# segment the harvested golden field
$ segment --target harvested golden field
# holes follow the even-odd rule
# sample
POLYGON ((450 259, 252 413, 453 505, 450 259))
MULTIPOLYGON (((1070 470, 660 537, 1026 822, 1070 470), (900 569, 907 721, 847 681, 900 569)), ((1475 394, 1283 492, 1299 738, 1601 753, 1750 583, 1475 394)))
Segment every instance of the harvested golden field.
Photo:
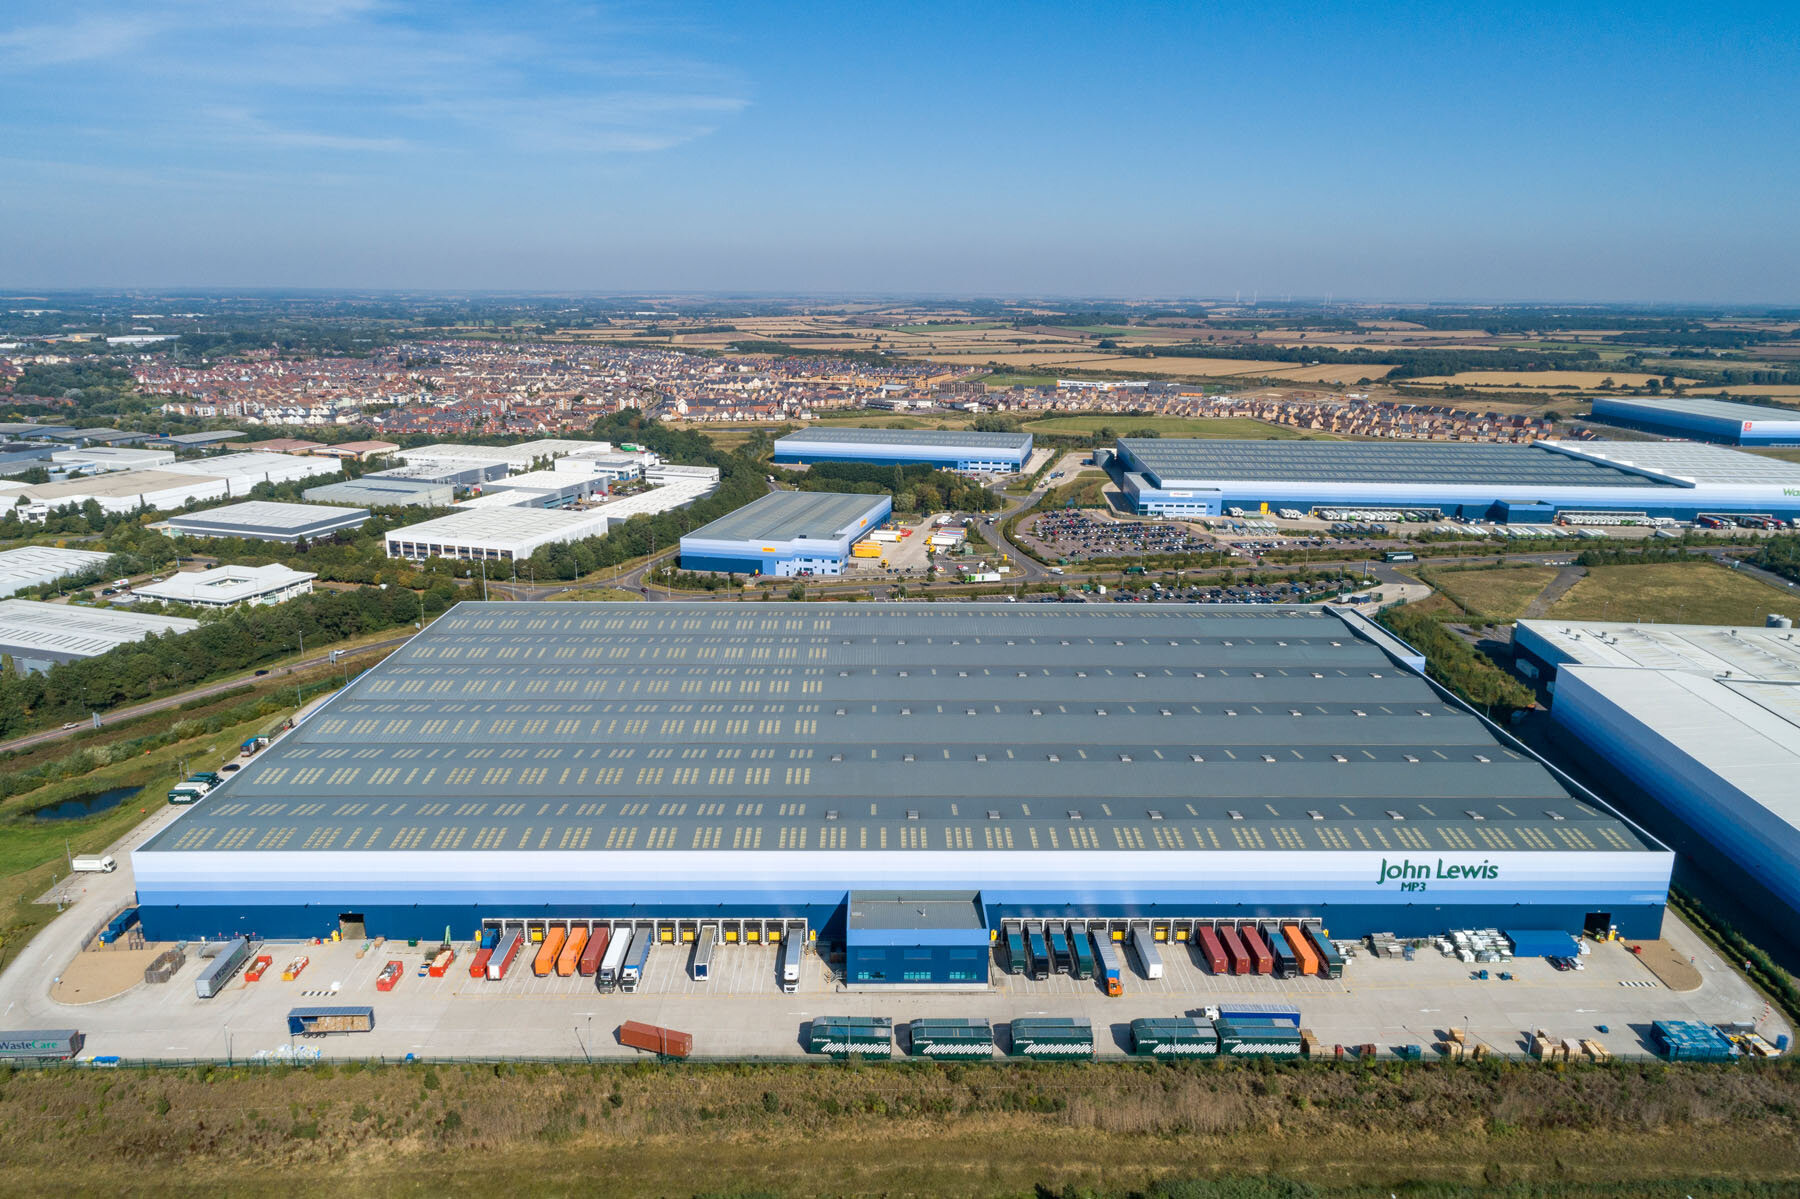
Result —
POLYGON ((1558 568, 1549 566, 1522 566, 1498 569, 1445 570, 1430 572, 1426 578, 1469 614, 1470 619, 1503 623, 1519 619, 1530 603, 1558 575, 1558 568))
POLYGON ((1274 378, 1302 382, 1353 383, 1360 378, 1381 378, 1396 368, 1378 365, 1311 365, 1262 360, 1182 357, 1174 356, 1147 358, 1097 353, 1075 353, 1049 349, 1036 352, 1023 351, 989 354, 978 357, 937 353, 922 355, 932 361, 980 364, 994 361, 1004 366, 1068 372, 1081 371, 1204 379, 1239 378, 1274 378))
POLYGON ((0 1075, 0 1194, 89 1193, 149 1195, 278 1190, 282 1196, 488 1192, 534 1195, 978 1196, 1081 1195, 1115 1199, 1185 1179, 1226 1181, 1164 1193, 1243 1199, 1470 1195, 1461 1188, 1499 1186, 1511 1197, 1770 1196, 1800 1181, 1800 1070, 1786 1062, 1728 1068, 1639 1064, 1557 1070, 1536 1065, 1374 1067, 1263 1063, 656 1065, 415 1066, 24 1072, 0 1075), (1728 1151, 1695 1153, 1695 1145, 1728 1145, 1728 1151))
MULTIPOLYGON (((1598 388, 1607 378, 1622 386, 1641 388, 1652 378, 1661 379, 1661 375, 1616 371, 1549 370, 1532 372, 1498 371, 1466 371, 1447 376, 1422 377, 1411 382, 1428 385, 1494 386, 1556 388, 1598 388)), ((1686 385, 1695 381, 1677 376, 1677 382, 1686 385)))

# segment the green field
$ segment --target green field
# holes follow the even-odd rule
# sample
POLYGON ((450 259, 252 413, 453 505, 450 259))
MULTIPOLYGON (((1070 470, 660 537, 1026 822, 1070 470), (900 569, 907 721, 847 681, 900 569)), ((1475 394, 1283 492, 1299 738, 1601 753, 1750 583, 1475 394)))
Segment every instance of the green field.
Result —
POLYGON ((1334 439, 1325 435, 1315 434, 1242 417, 1196 418, 1115 414, 1078 414, 1040 418, 1022 423, 1021 430, 1032 433, 1089 435, 1108 428, 1121 437, 1142 430, 1150 430, 1162 436, 1190 438, 1273 440, 1334 439))
POLYGON ((599 586, 582 588, 548 596, 551 601, 587 602, 592 601, 619 602, 641 601, 643 597, 636 592, 614 587, 599 586))
POLYGON ((1558 568, 1547 566, 1522 566, 1502 569, 1466 570, 1444 570, 1431 573, 1428 581, 1466 611, 1471 619, 1501 623, 1513 621, 1522 616, 1530 602, 1557 576, 1558 568))
POLYGON ((1711 563, 1667 563, 1663 564, 1601 566, 1590 568, 1587 575, 1549 609, 1549 617, 1594 620, 1752 625, 1761 626, 1768 614, 1793 610, 1792 596, 1749 576, 1711 563))

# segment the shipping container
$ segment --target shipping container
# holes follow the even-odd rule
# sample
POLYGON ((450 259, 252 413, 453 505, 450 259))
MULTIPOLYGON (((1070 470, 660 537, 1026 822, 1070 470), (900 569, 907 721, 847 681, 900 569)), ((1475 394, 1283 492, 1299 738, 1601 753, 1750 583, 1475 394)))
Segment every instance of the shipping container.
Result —
MULTIPOLYGON (((620 1044, 669 1057, 688 1057, 692 1049, 692 1034, 629 1020, 620 1025, 617 1033, 620 1044)), ((651 938, 645 937, 643 942, 647 945, 651 943, 651 938)))
POLYGON ((1301 1014, 1299 1009, 1290 1005, 1277 1003, 1246 1002, 1217 1008, 1214 1020, 1256 1023, 1276 1022, 1288 1024, 1296 1028, 1300 1026, 1301 1014))
POLYGON ((1302 1038, 1299 1028, 1284 1021, 1233 1021, 1222 1019, 1216 1025, 1220 1055, 1239 1057, 1299 1057, 1302 1050, 1302 1038))
POLYGON ((312 1036, 339 1033, 371 1032, 375 1023, 373 1007, 364 1006, 317 1006, 291 1009, 287 1017, 289 1036, 312 1036))
POLYGON ((1040 1059, 1074 1058, 1079 1059, 1093 1058, 1094 1052, 1094 1038, 1090 1020, 1084 1017, 1022 1017, 1012 1020, 1010 1027, 1012 1056, 1040 1059))
POLYGON ((1013 974, 1022 974, 1026 971, 1027 963, 1023 929, 1015 925, 1006 928, 1006 972, 1013 974))
POLYGON ((1123 994, 1122 978, 1123 973, 1120 950, 1110 939, 1097 932, 1094 936, 1094 942, 1099 961, 1100 980, 1107 995, 1114 998, 1123 994))
POLYGON ((601 990, 610 991, 618 985, 619 978, 635 932, 629 927, 620 927, 613 930, 610 943, 604 954, 597 976, 597 985, 601 990))
POLYGON ((1072 929, 1067 933, 1073 956, 1074 970, 1074 977, 1078 979, 1090 979, 1096 976, 1095 962, 1091 947, 1091 939, 1086 931, 1072 929))
POLYGON ((1283 924, 1280 930, 1287 944, 1297 960, 1298 972, 1306 977, 1320 974, 1320 962, 1312 946, 1296 924, 1283 924))
POLYGON ((1067 926, 1062 922, 1052 922, 1046 925, 1045 933, 1047 946, 1050 956, 1052 973, 1072 974, 1073 965, 1071 948, 1069 944, 1067 926))
POLYGON ((1301 928, 1319 959, 1321 974, 1332 979, 1341 978, 1344 966, 1344 959, 1318 925, 1306 925, 1301 928))
POLYGON ((1032 925, 1028 931, 1029 958, 1030 964, 1029 975, 1033 978, 1043 978, 1049 974, 1049 957, 1041 925, 1032 925))
POLYGON ((544 977, 554 972, 566 939, 566 929, 559 925, 550 927, 546 932, 533 960, 532 969, 534 974, 539 977, 544 977))
POLYGON ((101 932, 98 938, 102 944, 113 944, 130 928, 138 923, 140 916, 140 909, 134 906, 126 909, 113 918, 101 932))
POLYGON ((784 993, 794 993, 798 989, 803 951, 803 945, 798 937, 783 940, 779 956, 779 971, 781 987, 784 993))
POLYGON ((607 951, 610 939, 610 929, 604 926, 596 926, 591 929, 577 965, 578 973, 583 977, 592 977, 598 972, 602 960, 607 951))
POLYGON ((582 954, 589 934, 586 926, 575 926, 568 930, 565 942, 556 962, 556 971, 559 976, 566 977, 574 975, 582 954))
POLYGON ((1211 973, 1217 975, 1227 974, 1229 968, 1227 958, 1217 933, 1212 927, 1201 926, 1195 942, 1199 955, 1211 973))
POLYGON ((640 984, 652 949, 656 943, 650 929, 639 929, 620 969, 618 981, 621 989, 628 993, 634 993, 640 984))
POLYGON ((64 1060, 75 1057, 83 1047, 84 1036, 80 1031, 71 1029, 0 1031, 0 1060, 17 1061, 42 1060, 64 1060))
POLYGON ((1290 947, 1285 936, 1278 929, 1271 929, 1267 931, 1267 944, 1273 956, 1274 962, 1273 974, 1275 978, 1282 979, 1294 977, 1299 971, 1299 959, 1290 947))
POLYGON ((991 1024, 987 1019, 919 1018, 909 1024, 909 1053, 915 1057, 946 1058, 988 1058, 994 1055, 995 1045, 991 1024))
POLYGON ((1133 927, 1131 934, 1131 945, 1136 954, 1143 974, 1146 979, 1158 979, 1163 977, 1164 968, 1160 953, 1153 942, 1151 934, 1145 926, 1133 927))
POLYGON ((1274 957, 1261 930, 1252 926, 1239 926, 1238 931, 1251 957, 1252 972, 1262 975, 1272 974, 1274 968, 1274 957))
POLYGON ((892 1056, 893 1021, 888 1017, 841 1016, 815 1018, 810 1021, 808 1033, 808 1052, 841 1058, 854 1054, 883 1058, 892 1056))
POLYGON ((1131 1021, 1131 1054, 1135 1056, 1180 1057, 1210 1057, 1219 1054, 1219 1035, 1211 1021, 1192 1017, 1138 1019, 1131 1021))
POLYGON ((695 946, 692 964, 692 977, 698 981, 707 981, 710 976, 710 965, 718 938, 716 926, 711 924, 701 925, 695 946))
POLYGON ((1220 942, 1226 953, 1230 973, 1234 975, 1249 974, 1253 969, 1254 959, 1236 928, 1221 925, 1216 931, 1220 942))
POLYGON ((504 935, 499 946, 489 960, 487 977, 491 981, 502 981, 522 950, 524 943, 524 935, 519 932, 511 932, 504 935))
POLYGON ((493 952, 491 948, 484 947, 477 950, 471 961, 470 974, 472 978, 485 978, 493 952))
POLYGON ((237 971, 251 957, 251 945, 247 939, 238 938, 229 942, 202 970, 195 983, 197 997, 203 999, 212 997, 219 993, 237 971))

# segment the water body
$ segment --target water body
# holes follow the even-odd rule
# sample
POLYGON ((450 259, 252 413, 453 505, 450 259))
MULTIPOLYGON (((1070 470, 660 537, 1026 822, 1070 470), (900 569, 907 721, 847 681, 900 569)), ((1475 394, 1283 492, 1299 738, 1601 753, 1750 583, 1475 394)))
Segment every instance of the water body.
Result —
POLYGON ((56 804, 37 809, 33 814, 36 818, 46 820, 69 820, 82 818, 111 810, 143 790, 142 786, 122 786, 83 796, 74 797, 56 804))

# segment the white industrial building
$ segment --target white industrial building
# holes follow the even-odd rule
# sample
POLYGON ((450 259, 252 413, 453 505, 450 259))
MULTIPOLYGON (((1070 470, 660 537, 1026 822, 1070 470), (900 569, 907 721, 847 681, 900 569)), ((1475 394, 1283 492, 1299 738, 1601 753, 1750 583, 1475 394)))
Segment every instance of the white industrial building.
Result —
POLYGON ((138 598, 213 608, 275 604, 312 592, 317 574, 293 570, 280 563, 261 566, 227 565, 208 570, 179 572, 162 581, 135 588, 134 593, 138 598))
POLYGON ((68 471, 107 472, 162 468, 176 461, 176 454, 170 450, 96 445, 56 451, 50 458, 55 467, 68 471))
POLYGON ((542 546, 604 535, 611 523, 608 514, 597 510, 580 511, 499 506, 478 508, 391 530, 386 535, 387 557, 417 560, 436 557, 469 560, 511 561, 526 558, 542 546))
POLYGON ((1800 637, 1777 616, 1775 628, 1525 620, 1515 626, 1515 659, 1524 673, 1545 679, 1553 689, 1552 718, 1584 751, 1598 757, 1628 783, 1658 804, 1700 839, 1690 850, 1716 871, 1722 865, 1800 914, 1800 637))
POLYGON ((169 535, 217 538, 236 538, 291 543, 304 539, 309 541, 362 526, 371 515, 368 509, 270 501, 249 501, 175 516, 148 526, 169 535))
POLYGON ((503 462, 513 470, 529 471, 538 460, 559 458, 574 454, 610 454, 613 448, 609 442, 562 439, 537 439, 508 446, 491 446, 454 443, 438 443, 421 447, 403 449, 392 455, 409 465, 481 462, 503 462))
POLYGON ((29 546, 0 552, 0 599, 21 591, 51 583, 85 570, 104 566, 112 555, 100 552, 43 546, 29 546))
POLYGON ((40 519, 49 512, 68 506, 80 507, 91 499, 108 513, 127 513, 146 509, 159 510, 181 507, 190 500, 201 501, 228 498, 227 480, 168 470, 129 470, 46 484, 0 483, 0 504, 9 507, 24 506, 22 514, 28 519, 40 519))
POLYGON ((45 673, 54 665, 94 657, 153 634, 180 633, 198 629, 199 623, 191 619, 23 600, 0 600, 0 653, 10 658, 19 673, 45 673))
POLYGON ((163 468, 169 471, 225 480, 228 486, 228 494, 234 496, 246 494, 261 482, 276 484, 326 476, 335 477, 342 474, 342 466, 337 460, 306 455, 260 452, 244 452, 206 458, 180 461, 163 468))

